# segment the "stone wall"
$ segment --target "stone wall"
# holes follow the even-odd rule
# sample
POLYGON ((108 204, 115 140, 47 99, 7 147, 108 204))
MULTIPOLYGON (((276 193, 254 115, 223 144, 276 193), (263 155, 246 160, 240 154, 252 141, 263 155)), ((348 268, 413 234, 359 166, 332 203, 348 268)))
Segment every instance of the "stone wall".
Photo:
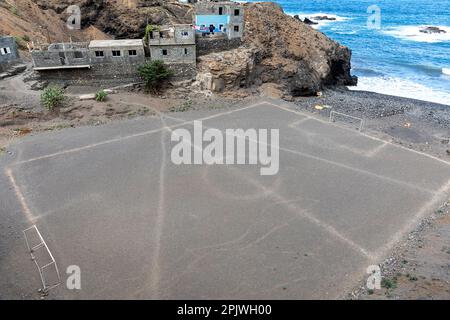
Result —
POLYGON ((169 45, 153 46, 155 45, 150 46, 150 55, 152 60, 161 60, 168 64, 177 63, 187 63, 196 64, 196 45, 191 45, 185 44, 187 45, 169 45), (163 55, 163 50, 166 50, 167 55, 163 55))
POLYGON ((0 72, 6 71, 9 67, 20 62, 20 58, 17 47, 16 43, 15 38, 11 37, 0 37, 0 48, 9 48, 10 52, 10 53, 4 55, 0 54, 0 72))
MULTIPOLYGON (((74 85, 85 86, 94 86, 107 88, 132 83, 143 82, 139 74, 138 69, 143 63, 127 64, 116 64, 106 63, 104 64, 95 64, 89 69, 74 69, 48 70, 36 72, 36 76, 43 81, 62 86, 74 85)), ((181 80, 194 79, 196 76, 196 64, 174 63, 167 66, 174 72, 175 80, 181 80)))
POLYGON ((33 51, 32 53, 33 63, 35 68, 59 67, 60 66, 75 66, 90 65, 90 60, 89 53, 87 49, 71 51, 33 51))
POLYGON ((109 87, 142 81, 137 70, 141 64, 112 64, 106 63, 102 64, 98 63, 93 65, 90 69, 73 69, 51 70, 40 71, 36 73, 40 80, 47 81, 51 84, 56 84, 62 86, 72 85, 89 86, 109 87))
POLYGON ((175 63, 168 66, 174 72, 174 76, 176 80, 185 80, 194 79, 197 75, 197 69, 195 64, 179 63, 175 63))
POLYGON ((215 52, 225 51, 237 48, 242 44, 242 40, 238 38, 229 40, 227 39, 217 39, 205 37, 197 37, 197 56, 201 56, 215 52))

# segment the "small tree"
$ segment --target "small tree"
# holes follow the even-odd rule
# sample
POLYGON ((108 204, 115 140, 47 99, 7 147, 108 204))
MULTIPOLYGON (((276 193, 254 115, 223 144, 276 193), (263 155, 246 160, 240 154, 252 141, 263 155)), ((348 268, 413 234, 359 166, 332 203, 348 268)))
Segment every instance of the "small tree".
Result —
POLYGON ((139 72, 143 79, 147 88, 151 90, 155 91, 160 88, 164 81, 168 79, 173 74, 171 70, 167 68, 163 61, 159 60, 148 62, 143 65, 139 68, 139 72))
POLYGON ((41 95, 41 102, 46 109, 50 111, 53 111, 55 107, 59 106, 64 100, 65 98, 63 89, 59 87, 49 87, 45 89, 44 90, 41 95))
POLYGON ((101 90, 97 92, 95 96, 95 100, 98 102, 104 102, 106 99, 108 95, 107 91, 101 90))
POLYGON ((151 33, 155 31, 160 32, 160 26, 148 25, 147 25, 145 29, 144 40, 147 44, 148 43, 151 37, 151 33))

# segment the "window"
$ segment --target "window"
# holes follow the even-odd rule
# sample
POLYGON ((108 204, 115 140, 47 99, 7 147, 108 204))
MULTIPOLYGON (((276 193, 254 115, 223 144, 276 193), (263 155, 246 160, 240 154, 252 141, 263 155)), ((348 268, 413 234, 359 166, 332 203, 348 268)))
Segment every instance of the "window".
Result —
POLYGON ((223 15, 223 7, 219 7, 219 15, 223 15))
POLYGON ((167 49, 163 49, 162 51, 162 55, 165 56, 169 55, 168 54, 168 50, 167 49))
POLYGON ((129 55, 130 56, 137 56, 137 51, 135 50, 130 50, 128 51, 129 55))
POLYGON ((239 32, 239 26, 234 26, 234 30, 235 32, 239 32))
POLYGON ((74 58, 78 59, 83 58, 83 56, 82 52, 78 51, 75 51, 74 54, 74 58))
POLYGON ((1 48, 0 52, 2 56, 3 55, 10 54, 11 52, 10 48, 8 47, 4 47, 6 48, 1 48))
POLYGON ((184 48, 184 54, 187 55, 188 55, 188 49, 186 48, 184 48))
POLYGON ((121 51, 119 50, 113 50, 112 52, 112 56, 115 57, 120 57, 121 55, 121 51))
POLYGON ((95 51, 95 56, 98 57, 104 57, 104 52, 102 51, 95 51))
POLYGON ((237 16, 241 15, 240 14, 240 10, 239 9, 235 9, 234 11, 234 15, 237 16))

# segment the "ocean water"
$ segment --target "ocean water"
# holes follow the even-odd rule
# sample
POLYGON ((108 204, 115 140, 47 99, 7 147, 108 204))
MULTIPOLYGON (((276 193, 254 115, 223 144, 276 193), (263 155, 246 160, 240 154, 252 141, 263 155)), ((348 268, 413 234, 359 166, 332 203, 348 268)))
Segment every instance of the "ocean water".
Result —
POLYGON ((273 1, 281 5, 286 13, 293 15, 297 14, 303 17, 312 17, 318 15, 326 15, 335 17, 337 21, 324 21, 315 27, 333 39, 351 48, 353 52, 352 65, 353 69, 352 73, 359 77, 359 83, 355 90, 365 90, 435 102, 450 105, 450 0, 292 0, 273 1), (367 23, 369 16, 373 13, 368 13, 368 8, 375 4, 381 9, 380 29, 368 28, 367 23), (426 34, 419 31, 426 26, 436 26, 447 32, 439 34, 426 34))

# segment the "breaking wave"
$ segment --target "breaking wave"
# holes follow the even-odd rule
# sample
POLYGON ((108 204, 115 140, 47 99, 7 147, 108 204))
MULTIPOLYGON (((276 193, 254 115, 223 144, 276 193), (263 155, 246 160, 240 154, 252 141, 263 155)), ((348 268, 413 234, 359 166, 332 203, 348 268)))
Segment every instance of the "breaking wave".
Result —
POLYGON ((408 98, 443 104, 450 105, 450 93, 433 89, 424 85, 412 81, 399 78, 387 77, 360 77, 358 80, 358 87, 349 87, 350 90, 361 91, 367 91, 390 95, 395 96, 408 98))
POLYGON ((420 31, 424 29, 431 26, 426 25, 422 25, 420 26, 409 26, 391 27, 383 31, 383 33, 400 39, 405 40, 420 42, 436 43, 437 42, 445 42, 450 41, 450 27, 444 26, 437 26, 440 30, 444 30, 446 33, 424 33, 420 31))
POLYGON ((311 25, 311 27, 315 28, 319 28, 326 25, 331 24, 329 23, 339 22, 351 20, 350 18, 344 17, 337 15, 333 14, 329 14, 321 12, 317 12, 319 13, 307 13, 309 14, 301 13, 287 13, 292 16, 298 15, 300 19, 305 20, 303 19, 307 18, 319 24, 316 25, 311 25), (324 20, 316 19, 316 17, 321 17, 324 16, 335 20, 324 20))

